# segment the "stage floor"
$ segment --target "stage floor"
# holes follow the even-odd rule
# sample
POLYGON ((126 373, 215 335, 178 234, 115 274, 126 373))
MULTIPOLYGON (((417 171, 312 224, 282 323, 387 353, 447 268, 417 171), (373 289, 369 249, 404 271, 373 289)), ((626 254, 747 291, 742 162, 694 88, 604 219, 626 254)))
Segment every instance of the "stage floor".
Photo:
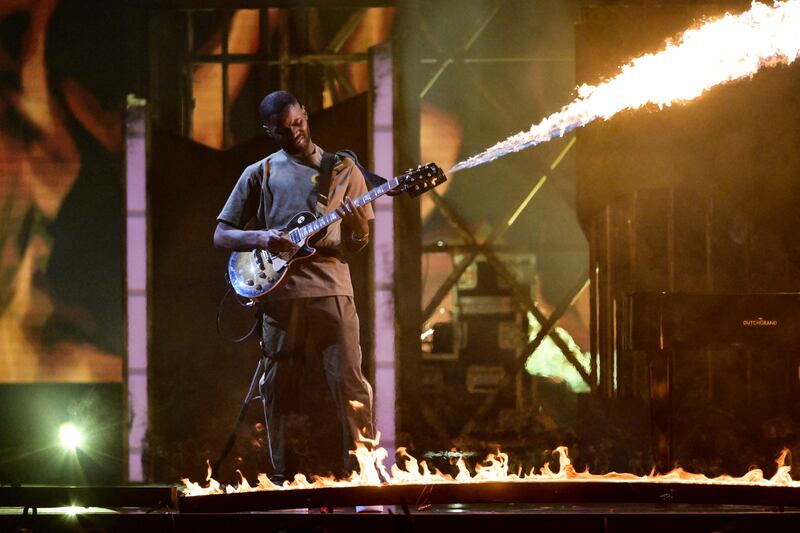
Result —
POLYGON ((317 508, 285 511, 223 513, 181 513, 173 508, 150 509, 133 507, 112 509, 94 508, 73 514, 64 508, 39 508, 35 515, 21 507, 0 507, 0 531, 28 530, 33 531, 200 531, 213 529, 223 531, 256 528, 260 531, 330 531, 379 530, 383 533, 417 531, 473 531, 479 528, 512 528, 516 530, 601 532, 697 532, 726 531, 730 532, 785 531, 800 531, 800 508, 787 508, 781 511, 773 507, 752 506, 669 504, 529 504, 514 504, 434 505, 423 509, 385 506, 382 513, 356 513, 353 507, 335 508, 331 514, 317 508))

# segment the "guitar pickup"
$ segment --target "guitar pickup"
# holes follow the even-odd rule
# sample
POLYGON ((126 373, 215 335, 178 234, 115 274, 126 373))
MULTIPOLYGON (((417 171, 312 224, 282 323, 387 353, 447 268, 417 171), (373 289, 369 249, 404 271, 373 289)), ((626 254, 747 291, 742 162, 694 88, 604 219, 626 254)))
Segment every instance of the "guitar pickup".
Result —
POLYGON ((272 265, 272 255, 269 251, 257 249, 253 251, 256 262, 257 267, 261 270, 266 270, 266 266, 264 262, 264 258, 266 257, 266 262, 272 265))

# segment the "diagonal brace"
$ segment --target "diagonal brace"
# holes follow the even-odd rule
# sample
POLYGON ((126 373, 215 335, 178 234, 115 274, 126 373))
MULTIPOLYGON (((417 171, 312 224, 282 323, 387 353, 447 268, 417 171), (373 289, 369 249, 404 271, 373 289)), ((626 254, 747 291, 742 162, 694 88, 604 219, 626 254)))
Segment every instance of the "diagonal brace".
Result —
MULTIPOLYGON (((455 284, 460 276, 477 256, 480 251, 490 250, 490 246, 505 233, 507 229, 511 226, 541 188, 548 178, 547 174, 543 174, 526 197, 506 219, 506 223, 497 225, 483 244, 479 244, 468 228, 467 224, 434 189, 429 194, 434 203, 446 219, 460 234, 467 244, 475 248, 456 267, 457 274, 452 272, 424 309, 423 318, 423 324, 431 317, 449 291, 455 284)), ((573 137, 549 167, 550 171, 555 170, 562 160, 575 144, 575 138, 573 137)))
MULTIPOLYGON (((474 43, 483 32, 491 21, 495 18, 505 0, 496 0, 490 11, 476 30, 472 33, 463 47, 464 52, 468 51, 474 43)), ((441 62, 438 68, 431 77, 420 92, 419 97, 422 100, 433 87, 440 77, 445 71, 454 61, 451 57, 441 62)))
POLYGON ((505 368, 505 374, 495 391, 489 394, 470 420, 466 423, 459 434, 459 438, 467 438, 483 418, 494 406, 501 393, 514 382, 518 372, 523 369, 528 358, 541 344, 545 337, 551 333, 557 322, 571 306, 584 289, 588 282, 588 271, 579 277, 577 282, 573 288, 554 310, 548 319, 541 324, 541 329, 533 340, 528 343, 509 368, 505 368))
MULTIPOLYGON (((531 298, 527 291, 521 286, 514 275, 498 257, 490 250, 484 250, 483 252, 489 262, 504 281, 512 288, 515 299, 528 311, 532 313, 537 321, 542 325, 549 321, 531 298)), ((564 356, 576 370, 590 389, 594 392, 596 388, 596 384, 584 367, 577 359, 559 333, 553 329, 548 335, 564 356)), ((572 303, 583 291, 589 283, 588 271, 583 278, 583 284, 579 292, 572 297, 572 303)))
MULTIPOLYGON (((431 317, 439 304, 466 269, 479 253, 483 254, 497 272, 512 289, 514 297, 527 311, 531 312, 540 324, 546 323, 547 319, 524 288, 519 284, 514 275, 496 255, 488 244, 479 245, 467 228, 464 221, 440 195, 434 193, 433 198, 434 202, 448 220, 472 248, 469 254, 464 256, 442 285, 437 291, 424 311, 425 321, 431 317)), ((553 330, 549 335, 568 361, 574 366, 583 379, 593 391, 596 387, 594 381, 575 357, 560 334, 553 330)), ((520 211, 518 208, 509 220, 513 221, 520 211)), ((526 201, 532 198, 531 193, 526 201)))
MULTIPOLYGON (((431 317, 444 298, 466 269, 481 251, 488 250, 491 245, 505 233, 509 226, 507 224, 495 226, 493 231, 482 244, 477 242, 476 238, 468 231, 466 223, 434 189, 428 193, 439 210, 462 237, 473 249, 462 260, 433 296, 423 312, 423 323, 431 317)), ((527 202, 540 189, 547 177, 543 174, 526 200, 527 202)), ((519 211, 518 207, 515 212, 519 211)))

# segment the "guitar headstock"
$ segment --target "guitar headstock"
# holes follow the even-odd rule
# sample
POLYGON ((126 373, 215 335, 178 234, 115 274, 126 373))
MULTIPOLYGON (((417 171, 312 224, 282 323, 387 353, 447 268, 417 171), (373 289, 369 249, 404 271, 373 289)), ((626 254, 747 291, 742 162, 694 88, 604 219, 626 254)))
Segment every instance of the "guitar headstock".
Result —
POLYGON ((434 163, 429 163, 425 165, 421 165, 415 169, 410 169, 398 177, 398 186, 396 190, 399 192, 408 192, 410 196, 416 197, 446 181, 446 177, 440 167, 434 163))

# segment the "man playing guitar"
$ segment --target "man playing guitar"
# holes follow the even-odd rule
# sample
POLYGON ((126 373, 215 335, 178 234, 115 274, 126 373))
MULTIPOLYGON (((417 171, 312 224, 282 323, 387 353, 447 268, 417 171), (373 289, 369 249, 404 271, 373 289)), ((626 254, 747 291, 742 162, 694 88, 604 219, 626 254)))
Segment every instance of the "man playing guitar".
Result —
MULTIPOLYGON (((358 251, 368 243, 369 220, 373 218, 371 205, 356 206, 352 200, 368 192, 365 180, 355 161, 348 157, 325 155, 332 167, 328 191, 319 191, 317 187, 323 165, 323 151, 312 142, 305 109, 290 92, 277 91, 267 95, 260 104, 260 113, 265 131, 282 149, 245 168, 218 217, 213 239, 215 246, 235 251, 266 250, 268 255, 286 253, 297 246, 277 228, 285 228, 298 212, 325 214, 335 210, 339 216, 314 243, 318 253, 292 264, 288 275, 267 295, 256 302, 263 314, 261 345, 266 369, 260 385, 270 442, 273 482, 281 482, 298 471, 291 450, 287 449, 286 416, 299 394, 303 394, 301 371, 304 357, 320 357, 343 431, 343 461, 347 464, 348 453, 360 432, 367 437, 373 437, 372 410, 373 392, 362 372, 359 327, 348 265, 340 259, 343 250, 358 251)), ((330 469, 337 474, 343 470, 339 467, 330 469)))

